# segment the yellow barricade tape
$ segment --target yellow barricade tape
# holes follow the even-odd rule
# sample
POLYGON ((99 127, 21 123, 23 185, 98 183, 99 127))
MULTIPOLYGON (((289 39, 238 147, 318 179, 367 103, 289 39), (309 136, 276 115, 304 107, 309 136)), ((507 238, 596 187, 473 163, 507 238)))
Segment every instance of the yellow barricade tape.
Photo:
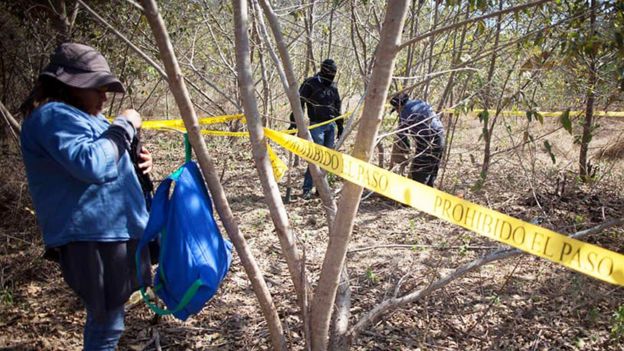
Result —
MULTIPOLYGON (((145 129, 172 129, 183 132, 186 132, 183 121, 181 120, 153 120, 151 121, 144 121, 142 127, 145 129)), ((287 165, 282 161, 269 145, 267 145, 270 160, 274 173, 276 181, 279 182, 282 178, 288 169, 287 165)), ((241 114, 237 115, 232 115, 203 118, 199 120, 200 124, 203 125, 222 123, 233 120, 240 119, 245 123, 245 117, 241 114)), ((249 132, 237 132, 213 130, 200 130, 201 134, 205 135, 229 137, 249 137, 249 132)), ((330 123, 342 118, 347 117, 352 113, 348 111, 348 113, 327 121, 312 125, 308 128, 311 129, 316 128, 330 123)), ((296 133, 298 130, 287 130, 282 133, 296 133)))
MULTIPOLYGON (((624 117, 624 111, 594 111, 593 114, 594 116, 603 117, 624 117)), ((522 117, 526 116, 526 111, 514 110, 505 110, 501 111, 501 115, 522 117)), ((559 117, 564 111, 535 111, 545 117, 559 117)), ((586 113, 584 111, 569 111, 571 116, 577 115, 586 113)), ((477 109, 467 112, 470 113, 478 114, 485 110, 482 109, 477 109)), ((455 112, 455 110, 444 109, 443 112, 450 113, 455 112)), ((496 112, 496 110, 488 110, 490 115, 494 115, 496 112)))
MULTIPOLYGON (((329 124, 337 120, 346 118, 352 114, 352 112, 347 112, 347 113, 329 120, 315 124, 309 126, 308 129, 315 129, 315 128, 329 124)), ((291 134, 296 134, 298 131, 298 129, 293 129, 289 130, 285 130, 281 131, 282 133, 291 134)))
POLYGON ((221 136, 242 137, 249 137, 249 133, 247 132, 233 132, 229 131, 209 130, 202 130, 199 132, 203 135, 221 136))
MULTIPOLYGON (((182 132, 186 132, 184 125, 183 120, 153 120, 151 121, 144 121, 142 124, 142 128, 147 129, 152 129, 156 130, 161 129, 171 129, 182 132)), ((268 144, 267 145, 269 157, 274 173, 276 181, 279 182, 282 178, 288 169, 287 165, 284 163, 268 144)), ((244 115, 240 114, 235 115, 230 115, 211 117, 199 119, 200 125, 205 125, 221 123, 233 120, 241 119, 244 124, 245 120, 244 115)), ((222 136, 246 137, 250 136, 248 132, 235 132, 211 130, 201 130, 201 134, 207 135, 222 136)))
POLYGON ((269 144, 267 142, 267 149, 269 157, 272 167, 274 171, 274 176, 277 182, 279 182, 283 177, 288 169, 287 165, 281 160, 273 150, 269 144))
POLYGON ((512 217, 424 185, 352 157, 285 133, 265 129, 266 135, 273 141, 310 162, 351 182, 454 224, 516 248, 610 283, 624 286, 624 255, 584 242, 566 236, 530 223, 512 217))
MULTIPOLYGON (((184 131, 184 124, 182 119, 175 119, 173 120, 153 120, 143 121, 142 126, 143 129, 152 129, 154 130, 166 128, 172 128, 177 130, 184 131)), ((240 119, 242 123, 246 123, 246 120, 243 114, 238 114, 234 115, 228 115, 203 118, 199 119, 199 125, 206 125, 222 123, 234 120, 240 119)), ((202 130, 201 133, 205 135, 221 136, 244 137, 249 136, 248 132, 236 132, 212 130, 202 130)), ((348 112, 335 118, 309 126, 309 129, 313 129, 333 122, 340 119, 346 118, 352 114, 352 112, 348 112)), ((296 128, 292 130, 284 130, 283 133, 294 134, 298 133, 296 128)))
MULTIPOLYGON (((183 120, 179 119, 174 119, 172 120, 147 120, 142 122, 142 128, 147 129, 174 128, 184 128, 183 120)), ((244 114, 235 114, 233 115, 227 115, 211 117, 204 118, 200 118, 198 121, 200 125, 207 125, 220 123, 224 123, 229 121, 241 119, 243 123, 245 123, 244 114)))

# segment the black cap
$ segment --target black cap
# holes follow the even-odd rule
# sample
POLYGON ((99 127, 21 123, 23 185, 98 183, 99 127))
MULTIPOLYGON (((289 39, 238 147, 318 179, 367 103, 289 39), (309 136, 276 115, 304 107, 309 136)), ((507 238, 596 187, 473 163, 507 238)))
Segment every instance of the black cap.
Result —
POLYGON ((399 93, 392 97, 390 101, 391 107, 392 105, 391 113, 395 111, 400 107, 406 104, 409 99, 409 96, 405 93, 399 93))
POLYGON ((321 67, 321 72, 324 73, 331 73, 335 74, 337 71, 337 66, 333 59, 326 59, 322 62, 321 67))
POLYGON ((51 57, 50 62, 39 76, 49 76, 54 78, 69 86, 83 89, 107 87, 107 91, 123 93, 125 90, 121 82, 112 74, 109 66, 106 60, 98 51, 91 47, 86 45, 75 43, 62 43, 55 51, 51 57))

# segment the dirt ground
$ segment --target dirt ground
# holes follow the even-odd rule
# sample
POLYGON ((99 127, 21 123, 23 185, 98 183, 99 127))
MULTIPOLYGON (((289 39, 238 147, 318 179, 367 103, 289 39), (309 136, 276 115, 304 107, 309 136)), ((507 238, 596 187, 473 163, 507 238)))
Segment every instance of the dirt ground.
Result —
MULTIPOLYGON (((363 350, 624 350, 624 322, 624 316, 615 314, 624 304, 624 289, 594 279, 536 257, 525 255, 481 267, 423 298, 381 318, 361 335, 352 349, 363 350)), ((596 183, 582 185, 574 178, 578 148, 570 136, 548 117, 544 125, 530 123, 530 132, 536 141, 503 153, 523 139, 526 120, 505 118, 495 133, 494 161, 485 185, 477 188, 483 146, 478 119, 461 117, 454 134, 450 156, 438 179, 443 190, 527 221, 533 220, 560 233, 573 233, 622 216, 624 205, 622 193, 624 165, 622 161, 594 162, 599 167, 596 183), (545 151, 544 137, 552 144, 556 165, 545 151)), ((65 285, 55 264, 42 259, 43 248, 29 196, 20 155, 12 142, 2 148, 0 171, 0 350, 80 350, 84 313, 80 302, 65 285)), ((351 324, 357 322, 363 314, 392 294, 398 281, 402 279, 401 294, 424 287, 460 266, 500 247, 496 242, 376 195, 362 201, 351 240, 348 264, 352 294, 351 324)), ((129 307, 120 350, 156 350, 156 342, 164 350, 270 350, 268 332, 253 291, 236 254, 231 268, 220 290, 200 314, 183 323, 167 316, 156 321, 142 302, 129 307)), ((241 139, 207 138, 207 145, 216 162, 230 205, 267 281, 293 349, 303 349, 301 326, 291 283, 253 165, 248 141, 241 139)), ((300 198, 304 162, 291 170, 294 199, 285 206, 301 247, 305 248, 310 280, 316 282, 328 240, 326 222, 318 197, 306 202, 300 198)), ((162 179, 184 161, 182 137, 170 132, 146 131, 145 138, 156 159, 155 179, 162 179)), ((592 143, 592 155, 618 138, 624 125, 624 119, 604 119, 592 143)), ((615 227, 582 239, 624 254, 624 228, 615 227)), ((341 180, 331 177, 332 189, 340 190, 341 180)), ((289 160, 285 151, 274 147, 283 160, 289 160)), ((282 194, 286 194, 286 176, 281 183, 282 194)))

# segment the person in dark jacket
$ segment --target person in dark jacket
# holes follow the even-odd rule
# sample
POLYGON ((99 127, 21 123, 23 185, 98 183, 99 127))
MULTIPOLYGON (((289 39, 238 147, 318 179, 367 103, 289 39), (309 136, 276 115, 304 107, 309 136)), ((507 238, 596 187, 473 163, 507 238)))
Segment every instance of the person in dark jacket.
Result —
MULTIPOLYGON (((299 92, 303 110, 307 108, 310 125, 319 123, 333 119, 341 115, 341 101, 337 86, 333 83, 337 70, 336 63, 331 59, 327 59, 322 62, 320 70, 317 74, 306 79, 300 87, 299 92)), ((333 148, 336 139, 341 137, 343 130, 343 120, 339 119, 326 125, 310 129, 310 133, 315 143, 329 148, 333 148)), ((310 199, 313 183, 309 168, 305 172, 303 188, 303 199, 310 199)), ((294 116, 291 114, 291 124, 290 128, 295 128, 294 120, 294 116)))
POLYGON ((410 163, 410 178, 414 180, 429 186, 433 186, 438 173, 439 166, 445 147, 445 135, 444 128, 442 123, 429 104, 422 100, 416 99, 410 99, 407 94, 401 93, 393 97, 390 102, 393 108, 391 112, 397 111, 399 115, 399 125, 397 131, 399 149, 410 151, 410 139, 414 139, 416 152, 410 163))
MULTIPOLYGON (((86 305, 83 350, 114 350, 124 329, 124 304, 132 293, 138 289, 137 273, 134 258, 135 249, 149 219, 144 195, 129 153, 133 139, 141 125, 141 117, 136 110, 124 110, 111 124, 101 113, 107 92, 124 92, 124 86, 111 72, 107 62, 101 54, 91 47, 75 43, 63 43, 55 51, 48 65, 39 76, 35 88, 21 107, 25 117, 21 134, 21 146, 30 192, 46 249, 46 255, 59 262, 64 280, 86 305)), ((151 171, 152 155, 144 148, 140 149, 138 169, 145 174, 151 171)), ((145 281, 151 280, 149 257, 147 253, 140 257, 140 273, 145 281)))

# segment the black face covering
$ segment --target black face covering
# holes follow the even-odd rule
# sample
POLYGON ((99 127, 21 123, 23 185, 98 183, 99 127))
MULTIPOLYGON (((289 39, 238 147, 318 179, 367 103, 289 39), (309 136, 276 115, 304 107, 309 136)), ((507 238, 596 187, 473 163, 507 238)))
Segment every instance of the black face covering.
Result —
POLYGON ((321 65, 321 69, 320 70, 319 75, 322 79, 323 82, 327 84, 331 84, 333 81, 335 77, 337 69, 335 62, 331 59, 325 59, 321 65))
POLYGON ((331 84, 333 81, 335 77, 336 72, 326 71, 321 70, 319 73, 319 77, 321 77, 322 81, 327 84, 331 84))

